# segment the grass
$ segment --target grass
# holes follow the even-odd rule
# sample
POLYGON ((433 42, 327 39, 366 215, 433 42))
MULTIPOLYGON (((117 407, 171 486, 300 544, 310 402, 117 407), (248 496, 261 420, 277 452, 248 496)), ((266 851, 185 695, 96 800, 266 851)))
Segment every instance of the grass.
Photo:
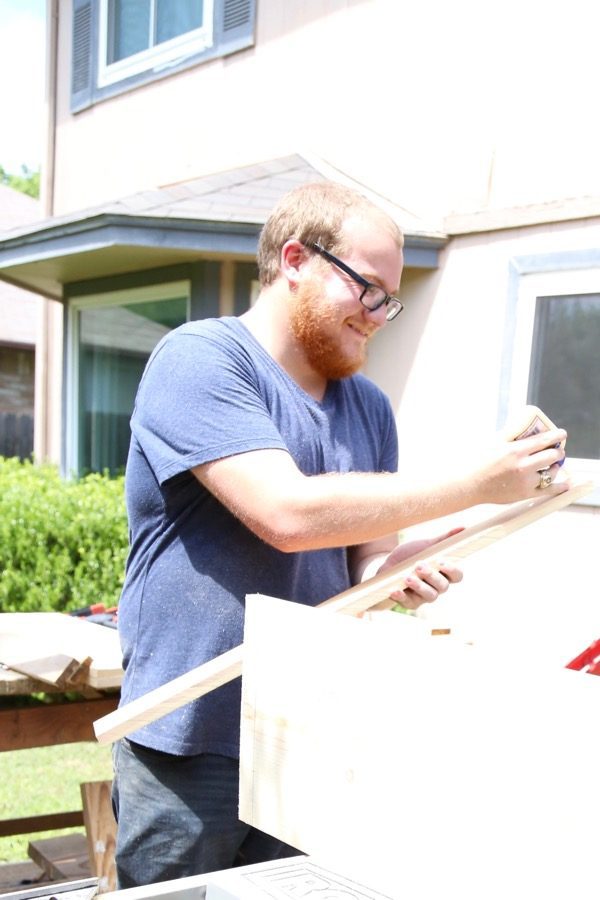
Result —
MULTIPOLYGON (((80 783, 90 781, 112 779, 111 746, 87 742, 4 752, 0 752, 0 820, 81 809, 80 783)), ((33 835, 18 835, 0 838, 0 863, 28 860, 27 848, 29 841, 83 830, 79 828, 48 832, 37 832, 33 835)))

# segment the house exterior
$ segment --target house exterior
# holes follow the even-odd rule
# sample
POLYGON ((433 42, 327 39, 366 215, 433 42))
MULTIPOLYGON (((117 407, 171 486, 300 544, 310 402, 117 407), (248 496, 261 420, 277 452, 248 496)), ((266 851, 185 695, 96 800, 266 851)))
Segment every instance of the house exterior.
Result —
MULTIPOLYGON (((371 0, 175 0, 133 5, 124 0, 48 0, 48 150, 43 172, 43 221, 0 234, 0 278, 50 299, 53 317, 46 331, 49 398, 43 455, 61 462, 65 474, 124 465, 129 416, 138 379, 152 347, 165 331, 192 317, 241 313, 257 291, 254 258, 259 230, 276 198, 299 181, 328 178, 352 184, 385 205, 405 232, 404 313, 374 340, 366 372, 390 394, 400 431, 402 468, 413 478, 438 476, 466 459, 528 401, 569 429, 569 468, 575 478, 597 478, 600 458, 600 175, 596 162, 593 22, 586 4, 576 1, 567 14, 535 0, 493 7, 466 0, 447 6, 371 0), (568 66, 549 67, 548 58, 572 48, 568 66)), ((577 622, 595 623, 596 610, 583 569, 599 538, 598 489, 581 503, 543 524, 499 553, 498 566, 525 587, 515 602, 540 614, 530 596, 550 598, 558 622, 565 594, 582 606, 577 622)), ((495 593, 485 565, 464 598, 495 593)), ((505 601, 507 580, 498 579, 498 604, 505 601)))

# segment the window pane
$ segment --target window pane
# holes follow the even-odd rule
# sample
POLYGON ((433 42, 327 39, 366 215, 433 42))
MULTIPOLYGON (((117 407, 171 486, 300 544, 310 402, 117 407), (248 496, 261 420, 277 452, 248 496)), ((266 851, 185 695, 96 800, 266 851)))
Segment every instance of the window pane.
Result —
POLYGON ((156 0, 156 43, 160 43, 201 27, 203 19, 203 0, 156 0))
POLYGON ((35 378, 35 350, 16 347, 0 346, 0 455, 7 457, 29 458, 33 452, 34 384, 35 378))
POLYGON ((109 6, 109 25, 108 56, 107 63, 111 64, 148 48, 150 43, 150 30, 151 0, 112 0, 109 6))
POLYGON ((107 469, 114 473, 122 469, 126 461, 130 436, 129 421, 138 384, 147 360, 156 343, 170 330, 186 321, 187 313, 187 297, 177 297, 172 299, 81 310, 79 316, 79 474, 107 469))
POLYGON ((537 298, 534 325, 531 368, 528 391, 528 401, 544 410, 553 421, 568 431, 567 454, 572 457, 587 459, 599 459, 600 453, 600 293, 537 298))

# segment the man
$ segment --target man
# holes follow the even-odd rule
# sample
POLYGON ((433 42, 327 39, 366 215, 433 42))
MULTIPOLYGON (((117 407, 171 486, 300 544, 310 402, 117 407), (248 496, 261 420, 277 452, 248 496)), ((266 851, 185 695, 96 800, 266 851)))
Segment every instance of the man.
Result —
MULTIPOLYGON (((314 605, 416 552, 414 544, 396 546, 399 529, 485 502, 504 503, 533 496, 542 484, 540 470, 555 475, 564 452, 553 447, 567 436, 560 430, 499 446, 479 467, 446 483, 415 490, 398 471, 397 440, 392 409, 381 391, 359 373, 370 339, 402 310, 396 297, 402 269, 402 236, 390 218, 360 195, 341 187, 326 183, 301 186, 279 202, 262 231, 258 256, 261 291, 257 302, 244 316, 188 323, 168 335, 154 351, 140 385, 134 413, 126 486, 132 544, 118 617, 126 668, 121 700, 124 704, 242 642, 244 595, 256 592, 314 605)), ((237 820, 240 679, 138 730, 115 747, 114 805, 118 816, 117 868, 121 888, 291 855, 294 851, 237 820)), ((404 590, 392 595, 409 608, 432 601, 463 575, 450 560, 437 567, 416 566, 404 590)), ((567 486, 549 485, 551 493, 567 486)))

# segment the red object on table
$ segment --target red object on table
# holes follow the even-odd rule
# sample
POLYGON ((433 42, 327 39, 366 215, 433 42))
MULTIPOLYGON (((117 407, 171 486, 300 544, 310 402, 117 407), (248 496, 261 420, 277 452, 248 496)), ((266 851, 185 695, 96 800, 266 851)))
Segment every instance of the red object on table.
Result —
POLYGON ((580 654, 565 666, 575 670, 583 670, 590 674, 600 675, 600 639, 595 641, 580 654))

